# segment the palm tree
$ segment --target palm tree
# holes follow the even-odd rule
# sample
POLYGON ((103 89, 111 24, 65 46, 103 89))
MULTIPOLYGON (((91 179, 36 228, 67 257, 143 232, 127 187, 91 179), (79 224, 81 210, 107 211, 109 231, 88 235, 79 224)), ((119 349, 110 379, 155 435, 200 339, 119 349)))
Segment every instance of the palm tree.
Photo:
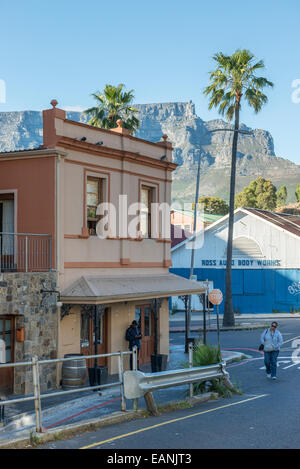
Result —
POLYGON ((106 129, 116 128, 118 119, 122 120, 124 128, 129 129, 132 134, 138 128, 140 123, 134 114, 138 112, 138 109, 134 108, 131 104, 134 98, 133 90, 123 92, 124 84, 120 84, 117 86, 107 84, 102 93, 98 92, 91 94, 97 102, 97 106, 88 109, 84 111, 90 118, 88 124, 106 129))
POLYGON ((263 60, 256 61, 254 56, 249 50, 238 50, 230 56, 225 55, 221 52, 214 55, 213 59, 217 64, 217 68, 210 73, 210 85, 205 88, 204 94, 209 96, 209 109, 216 107, 221 115, 225 115, 229 122, 234 119, 230 188, 229 219, 227 249, 227 257, 225 287, 225 300, 223 322, 223 326, 230 326, 234 325, 234 316, 232 300, 232 289, 231 276, 234 209, 235 184, 237 147, 240 117, 241 101, 243 96, 249 105, 257 113, 261 110, 262 106, 267 103, 268 97, 261 91, 267 86, 273 87, 273 83, 269 81, 265 78, 256 76, 256 72, 264 68, 264 64, 263 60))

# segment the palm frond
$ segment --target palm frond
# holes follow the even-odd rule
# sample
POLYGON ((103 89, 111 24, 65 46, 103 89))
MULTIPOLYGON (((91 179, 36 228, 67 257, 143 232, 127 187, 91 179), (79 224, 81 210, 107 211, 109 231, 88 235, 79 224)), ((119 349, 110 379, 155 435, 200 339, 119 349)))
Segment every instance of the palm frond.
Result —
POLYGON ((264 60, 256 61, 253 53, 246 49, 242 50, 236 50, 231 56, 218 52, 212 58, 217 64, 217 68, 209 73, 210 84, 204 90, 204 95, 209 96, 209 109, 216 107, 221 115, 225 115, 227 119, 232 120, 235 114, 236 105, 240 107, 240 98, 244 95, 247 102, 253 108, 255 112, 259 112, 262 106, 267 103, 267 97, 261 90, 267 87, 273 87, 273 83, 264 77, 254 75, 257 71, 264 68, 264 60))
POLYGON ((105 85, 103 92, 98 92, 92 93, 92 97, 96 100, 96 106, 90 108, 83 112, 91 117, 88 124, 108 129, 117 127, 117 119, 122 119, 124 128, 128 128, 133 133, 139 126, 139 121, 135 115, 139 110, 132 106, 132 102, 134 98, 134 90, 125 91, 124 89, 125 85, 121 83, 116 86, 108 84, 105 85))

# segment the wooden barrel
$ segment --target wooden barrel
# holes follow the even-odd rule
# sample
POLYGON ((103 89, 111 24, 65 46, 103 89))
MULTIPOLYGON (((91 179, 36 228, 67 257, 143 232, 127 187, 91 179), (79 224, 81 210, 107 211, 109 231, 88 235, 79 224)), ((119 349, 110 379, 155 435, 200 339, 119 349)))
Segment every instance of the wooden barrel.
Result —
POLYGON ((79 359, 79 358, 75 359, 75 357, 83 357, 83 354, 66 354, 63 358, 69 358, 74 357, 73 360, 64 361, 62 367, 62 388, 66 390, 80 387, 85 384, 87 371, 86 364, 86 360, 83 358, 79 359))

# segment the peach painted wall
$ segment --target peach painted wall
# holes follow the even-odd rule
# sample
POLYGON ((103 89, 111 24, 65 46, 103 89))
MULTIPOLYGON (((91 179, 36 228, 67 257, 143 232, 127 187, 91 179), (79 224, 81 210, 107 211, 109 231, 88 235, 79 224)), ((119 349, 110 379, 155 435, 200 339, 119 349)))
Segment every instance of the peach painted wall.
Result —
POLYGON ((95 144, 99 141, 103 141, 103 146, 118 150, 136 152, 140 153, 141 155, 150 157, 159 160, 162 155, 166 154, 169 161, 172 161, 172 147, 169 142, 167 150, 165 152, 164 143, 162 142, 158 144, 149 142, 145 140, 133 137, 123 137, 120 133, 108 131, 102 129, 75 122, 68 120, 63 120, 59 118, 55 118, 55 124, 57 135, 72 138, 78 140, 85 136, 89 143, 95 144))
MULTIPOLYGON (((16 221, 14 231, 20 233, 30 233, 51 234, 54 241, 55 227, 55 157, 39 157, 35 158, 27 158, 0 160, 0 191, 11 190, 15 191, 15 199, 16 221)), ((53 250, 53 262, 54 260, 54 248, 53 250)))
MULTIPOLYGON (((166 272, 170 264, 170 241, 149 239, 138 241, 130 239, 128 233, 124 236, 119 232, 111 234, 114 239, 101 240, 93 236, 88 236, 86 216, 86 181, 88 176, 104 177, 107 195, 105 200, 115 206, 119 217, 119 194, 127 194, 127 206, 139 202, 142 184, 147 184, 155 189, 155 203, 171 203, 172 171, 177 167, 172 161, 172 145, 164 135, 162 142, 153 143, 124 134, 123 129, 110 131, 68 120, 64 111, 56 107, 58 102, 52 99, 53 108, 43 111, 44 144, 46 148, 54 148, 63 156, 57 164, 57 227, 58 237, 57 256, 59 260, 60 288, 64 289, 74 277, 72 270, 81 275, 88 275, 93 271, 107 268, 106 272, 113 274, 115 269, 121 268, 125 276, 128 268, 136 268, 136 272, 142 273, 150 268, 159 268, 166 272)), ((136 218, 136 214, 130 218, 136 218)))
POLYGON ((100 274, 106 266, 110 275, 114 275, 120 269, 123 275, 127 275, 130 266, 135 267, 135 274, 147 272, 152 268, 160 268, 161 272, 169 271, 165 261, 170 262, 170 244, 166 242, 160 242, 153 239, 145 239, 138 241, 123 239, 107 239, 101 240, 96 237, 82 238, 82 231, 85 226, 85 181, 87 176, 102 177, 106 179, 107 195, 107 200, 118 208, 120 192, 127 195, 128 206, 139 201, 140 188, 142 184, 147 184, 155 189, 156 202, 170 202, 171 196, 171 172, 164 169, 154 168, 112 158, 104 157, 70 149, 63 148, 67 154, 61 161, 60 194, 59 198, 61 211, 59 224, 61 248, 60 285, 62 289, 66 287, 79 276, 100 274))

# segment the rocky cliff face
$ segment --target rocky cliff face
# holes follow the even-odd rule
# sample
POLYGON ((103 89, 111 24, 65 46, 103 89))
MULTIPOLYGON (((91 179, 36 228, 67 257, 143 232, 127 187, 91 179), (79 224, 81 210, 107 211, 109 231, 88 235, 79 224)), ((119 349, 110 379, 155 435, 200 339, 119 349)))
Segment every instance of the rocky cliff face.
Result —
MULTIPOLYGON (((179 166, 174 174, 173 193, 173 199, 192 202, 194 198, 194 191, 198 159, 200 156, 201 164, 200 195, 213 195, 222 197, 228 200, 231 156, 232 133, 221 129, 233 128, 227 123, 220 119, 205 122, 196 115, 194 103, 190 102, 180 103, 162 103, 135 105, 139 110, 139 117, 141 124, 136 136, 151 141, 159 141, 163 134, 167 134, 174 147, 174 160, 179 166)), ((289 201, 293 201, 296 183, 300 183, 300 166, 275 155, 273 138, 268 131, 257 129, 251 129, 242 124, 241 128, 249 133, 249 135, 240 134, 238 145, 237 178, 237 191, 239 191, 253 179, 259 176, 270 178, 277 187, 284 183, 288 186, 289 201)), ((35 111, 0 113, 0 151, 9 151, 37 147, 42 144, 42 113, 35 111)), ((86 121, 86 117, 78 112, 67 112, 67 118, 77 121, 86 121)))
MULTIPOLYGON (((201 163, 200 186, 200 195, 215 195, 228 200, 231 162, 231 154, 233 133, 225 130, 234 127, 220 119, 205 122, 195 114, 195 105, 191 102, 186 103, 171 103, 136 105, 140 112, 141 126, 137 134, 138 137, 156 141, 160 139, 163 133, 167 134, 174 147, 174 160, 179 166, 173 176, 173 188, 172 193, 174 201, 190 202, 194 201, 197 166, 199 156, 201 163)), ((239 134, 238 150, 236 188, 238 192, 252 180, 260 176, 271 179, 277 187, 285 183, 288 188, 288 200, 293 200, 296 184, 300 182, 300 166, 275 155, 273 138, 269 132, 261 129, 251 129, 242 124, 240 128, 249 134, 239 134)))

